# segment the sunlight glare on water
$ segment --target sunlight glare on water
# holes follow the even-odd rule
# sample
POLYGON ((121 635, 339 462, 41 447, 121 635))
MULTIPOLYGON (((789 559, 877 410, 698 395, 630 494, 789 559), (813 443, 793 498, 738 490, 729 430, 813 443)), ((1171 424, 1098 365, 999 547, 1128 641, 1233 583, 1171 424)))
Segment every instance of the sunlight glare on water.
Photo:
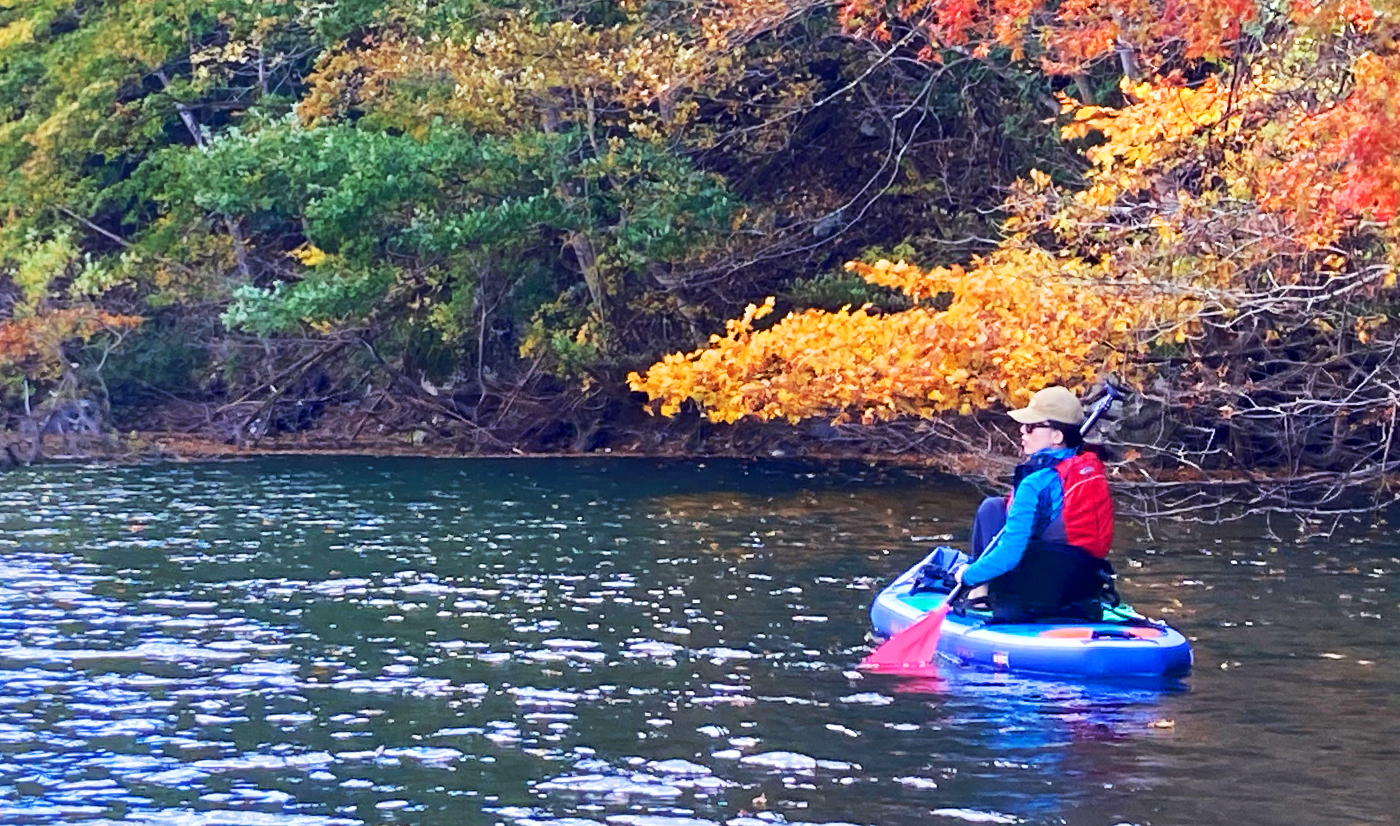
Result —
POLYGON ((666 826, 810 824, 1338 824, 1390 822, 1395 799, 1397 546, 1382 529, 1358 524, 1329 541, 1268 539, 1264 524, 1159 531, 1155 538, 1125 524, 1116 556, 1125 595, 1144 612, 1167 619, 1194 639, 1198 669, 1182 688, 1081 684, 944 668, 936 679, 902 681, 853 671, 869 649, 867 609, 876 590, 939 541, 962 542, 978 493, 948 480, 866 468, 731 462, 289 459, 123 468, 45 467, 0 476, 0 823, 333 825, 363 823, 666 826))

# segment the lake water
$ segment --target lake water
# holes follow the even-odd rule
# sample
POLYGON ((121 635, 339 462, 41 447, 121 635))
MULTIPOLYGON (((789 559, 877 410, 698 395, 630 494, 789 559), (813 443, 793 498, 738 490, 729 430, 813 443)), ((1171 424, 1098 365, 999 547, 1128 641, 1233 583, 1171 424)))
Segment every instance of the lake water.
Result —
POLYGON ((1166 689, 1024 679, 945 667, 937 680, 911 682, 852 670, 869 648, 867 609, 876 590, 938 542, 962 543, 978 493, 948 480, 866 468, 732 462, 281 458, 235 463, 118 468, 46 467, 0 475, 0 823, 290 824, 504 824, 508 826, 762 826, 766 824, 1222 824, 1395 824, 1400 810, 1400 545, 1383 522, 1345 525, 1329 540, 1277 538, 1262 521, 1215 527, 1122 525, 1115 558, 1125 599, 1192 637, 1197 668, 1182 686, 1166 689))

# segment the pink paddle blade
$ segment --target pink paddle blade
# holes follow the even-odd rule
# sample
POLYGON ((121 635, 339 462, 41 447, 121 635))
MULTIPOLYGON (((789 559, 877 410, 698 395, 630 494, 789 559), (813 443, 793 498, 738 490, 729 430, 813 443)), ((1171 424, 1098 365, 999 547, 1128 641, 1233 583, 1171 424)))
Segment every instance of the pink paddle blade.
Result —
POLYGON ((936 654, 941 627, 950 607, 949 601, 931 610, 917 622, 890 638, 860 663, 860 669, 884 671, 906 671, 927 669, 931 665, 936 654))
POLYGON ((877 671, 896 671, 908 674, 928 673, 932 669, 942 624, 948 612, 964 586, 959 582, 947 595, 944 601, 911 626, 895 634, 862 661, 859 668, 877 671))

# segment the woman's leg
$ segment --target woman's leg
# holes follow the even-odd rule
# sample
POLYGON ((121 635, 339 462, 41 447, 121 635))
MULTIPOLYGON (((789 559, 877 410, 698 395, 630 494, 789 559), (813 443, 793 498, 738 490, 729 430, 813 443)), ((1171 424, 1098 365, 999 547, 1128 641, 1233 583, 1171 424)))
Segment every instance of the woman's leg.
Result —
POLYGON ((977 560, 1005 525, 1007 504, 1005 497, 987 497, 979 506, 973 521, 970 552, 971 560, 977 560))
MULTIPOLYGON (((970 559, 975 561, 988 547, 1004 527, 1006 519, 1007 502, 1005 497, 987 497, 979 506, 973 521, 970 549, 970 559)), ((963 596, 966 601, 982 599, 988 595, 988 589, 985 584, 971 589, 963 596)))

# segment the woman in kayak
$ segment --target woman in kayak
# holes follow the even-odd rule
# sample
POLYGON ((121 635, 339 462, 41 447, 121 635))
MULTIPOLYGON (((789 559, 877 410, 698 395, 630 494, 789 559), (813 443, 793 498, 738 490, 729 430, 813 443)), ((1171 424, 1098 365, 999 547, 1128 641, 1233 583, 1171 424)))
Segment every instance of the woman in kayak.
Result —
POLYGON ((980 506, 973 524, 972 562, 953 571, 954 578, 968 588, 985 585, 995 622, 1023 622, 1049 617, 1098 620, 1102 617, 1100 597, 1111 582, 1112 568, 1105 558, 1113 540, 1113 506, 1101 461, 1095 453, 1084 449, 1080 428, 1086 416, 1078 399, 1066 388, 1054 386, 1036 392, 1027 406, 1009 413, 1021 426, 1021 444, 1026 460, 1016 468, 1012 493, 1004 498, 989 498, 980 506))

